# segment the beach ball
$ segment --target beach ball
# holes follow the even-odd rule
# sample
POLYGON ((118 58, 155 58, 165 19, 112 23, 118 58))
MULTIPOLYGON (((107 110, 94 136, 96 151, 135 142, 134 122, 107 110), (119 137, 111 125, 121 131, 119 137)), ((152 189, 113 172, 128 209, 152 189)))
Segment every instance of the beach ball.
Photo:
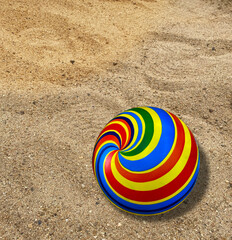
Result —
POLYGON ((106 197, 117 207, 130 213, 141 215, 150 215, 162 213, 172 209, 181 203, 188 195, 194 186, 198 175, 200 163, 200 159, 198 147, 195 139, 192 133, 182 120, 170 112, 154 107, 137 107, 121 113, 111 120, 103 129, 98 137, 94 148, 92 161, 93 171, 99 185, 106 197))

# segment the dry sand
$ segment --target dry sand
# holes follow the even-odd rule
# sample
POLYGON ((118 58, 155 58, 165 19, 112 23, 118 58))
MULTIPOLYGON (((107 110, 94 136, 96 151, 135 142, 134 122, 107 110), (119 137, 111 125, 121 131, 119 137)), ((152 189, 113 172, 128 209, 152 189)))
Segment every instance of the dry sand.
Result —
POLYGON ((231 161, 232 102, 231 98, 232 82, 232 2, 211 0, 164 0, 160 1, 144 0, 50 0, 12 1, 0 0, 0 239, 24 239, 28 240, 59 239, 97 239, 101 240, 140 239, 231 239, 232 194, 231 161), (172 112, 181 118, 192 130, 200 146, 201 158, 201 167, 197 184, 188 198, 179 207, 165 214, 149 217, 141 217, 127 214, 113 206, 103 195, 92 173, 91 162, 92 152, 96 138, 105 124, 117 114, 132 107, 147 105, 163 108, 172 112))

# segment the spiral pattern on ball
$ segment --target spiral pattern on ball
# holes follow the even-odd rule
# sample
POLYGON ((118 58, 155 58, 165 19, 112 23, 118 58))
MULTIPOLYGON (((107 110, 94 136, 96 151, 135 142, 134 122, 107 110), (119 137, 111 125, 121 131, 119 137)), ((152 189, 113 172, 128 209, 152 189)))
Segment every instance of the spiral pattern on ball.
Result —
POLYGON ((95 144, 92 161, 94 173, 99 184, 104 193, 110 201, 118 207, 131 213, 146 215, 158 214, 169 210, 173 208, 183 201, 192 189, 196 181, 200 164, 199 151, 194 136, 185 124, 173 114, 162 109, 151 107, 141 107, 128 110, 118 115, 107 124, 100 134, 95 144))

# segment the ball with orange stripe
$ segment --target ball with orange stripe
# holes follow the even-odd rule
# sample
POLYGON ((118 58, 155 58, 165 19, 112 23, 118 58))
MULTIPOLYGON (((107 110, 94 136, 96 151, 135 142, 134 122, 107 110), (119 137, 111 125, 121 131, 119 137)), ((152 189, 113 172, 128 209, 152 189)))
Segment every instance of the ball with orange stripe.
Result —
POLYGON ((128 110, 118 115, 107 124, 100 134, 95 144, 92 161, 93 169, 96 178, 101 188, 108 199, 116 206, 128 212, 143 215, 149 215, 162 213, 175 207, 183 201, 188 195, 195 184, 199 170, 200 162, 199 151, 194 136, 185 124, 177 117, 173 114, 162 109, 151 107, 141 107, 128 110))

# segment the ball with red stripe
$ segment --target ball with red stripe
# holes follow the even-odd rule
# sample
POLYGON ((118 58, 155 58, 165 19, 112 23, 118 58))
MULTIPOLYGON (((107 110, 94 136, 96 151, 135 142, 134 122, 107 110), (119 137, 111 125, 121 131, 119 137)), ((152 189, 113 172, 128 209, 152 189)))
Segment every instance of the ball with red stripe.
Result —
POLYGON ((128 110, 118 115, 107 124, 100 134, 95 144, 92 161, 93 169, 96 178, 101 188, 108 199, 116 206, 130 213, 145 215, 159 214, 174 208, 184 200, 190 192, 195 184, 199 170, 200 162, 199 151, 194 136, 186 125, 177 117, 173 114, 160 108, 148 107, 140 107, 128 110))

